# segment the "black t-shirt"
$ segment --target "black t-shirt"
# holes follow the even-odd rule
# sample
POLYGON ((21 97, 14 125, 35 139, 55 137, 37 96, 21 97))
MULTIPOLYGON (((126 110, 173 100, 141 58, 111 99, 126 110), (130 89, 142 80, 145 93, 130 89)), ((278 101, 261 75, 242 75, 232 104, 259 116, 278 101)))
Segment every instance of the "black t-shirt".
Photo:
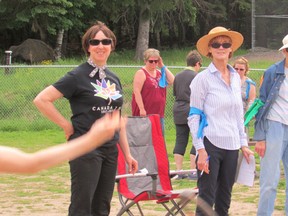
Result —
MULTIPOLYGON (((86 62, 69 72, 62 78, 52 85, 63 94, 69 101, 72 112, 71 120, 74 128, 74 134, 68 139, 73 139, 86 133, 95 121, 100 118, 106 113, 117 109, 121 109, 123 102, 123 98, 122 87, 119 78, 107 68, 105 70, 106 78, 101 81, 99 78, 99 72, 93 77, 88 76, 93 70, 94 68, 86 62)), ((104 144, 106 147, 114 145, 118 142, 119 135, 117 132, 112 140, 104 144)))
POLYGON ((173 85, 173 94, 175 97, 175 101, 173 107, 173 111, 174 123, 177 124, 187 124, 187 119, 189 114, 190 106, 190 93, 191 95, 190 85, 197 73, 195 71, 188 69, 186 69, 181 72, 177 74, 176 74, 173 85))

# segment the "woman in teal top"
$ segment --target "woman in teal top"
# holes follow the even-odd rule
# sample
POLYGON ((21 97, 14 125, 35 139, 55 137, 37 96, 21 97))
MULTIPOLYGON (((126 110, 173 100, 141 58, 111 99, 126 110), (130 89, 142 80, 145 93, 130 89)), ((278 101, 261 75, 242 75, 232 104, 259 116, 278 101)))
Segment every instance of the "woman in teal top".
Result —
MULTIPOLYGON (((241 80, 241 93, 243 105, 243 109, 244 115, 248 109, 253 103, 256 97, 256 86, 255 82, 250 79, 247 75, 249 71, 249 66, 247 58, 241 57, 237 59, 236 60, 233 66, 239 75, 241 80)), ((248 124, 245 128, 245 131, 247 135, 247 139, 248 141, 250 140, 249 135, 249 129, 248 124)))
POLYGON ((244 111, 244 113, 245 113, 254 101, 256 97, 256 86, 255 82, 250 79, 247 75, 249 71, 249 66, 247 58, 241 57, 237 59, 236 60, 233 66, 240 76, 241 82, 241 93, 244 111))

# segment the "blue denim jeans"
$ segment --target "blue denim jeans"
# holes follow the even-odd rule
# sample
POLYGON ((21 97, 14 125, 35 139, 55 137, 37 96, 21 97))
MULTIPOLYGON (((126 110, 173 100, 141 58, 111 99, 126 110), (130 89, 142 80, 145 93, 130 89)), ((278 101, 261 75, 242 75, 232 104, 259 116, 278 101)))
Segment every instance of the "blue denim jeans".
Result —
POLYGON ((288 171, 288 126, 283 124, 279 122, 268 120, 268 129, 266 133, 266 149, 264 157, 260 160, 260 196, 257 216, 271 216, 273 212, 274 208, 274 204, 276 196, 277 187, 279 182, 280 174, 280 163, 282 159, 282 163, 283 162, 286 180, 286 198, 285 207, 286 215, 288 215, 288 189, 287 191, 288 181, 287 177, 288 171))

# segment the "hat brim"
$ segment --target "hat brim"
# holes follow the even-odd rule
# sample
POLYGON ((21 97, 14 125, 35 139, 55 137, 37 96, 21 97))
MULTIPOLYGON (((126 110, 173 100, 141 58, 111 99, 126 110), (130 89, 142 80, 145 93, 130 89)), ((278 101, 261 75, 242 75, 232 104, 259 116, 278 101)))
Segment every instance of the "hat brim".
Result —
POLYGON ((208 45, 211 39, 212 39, 219 36, 228 36, 232 41, 232 45, 231 47, 233 52, 235 52, 242 44, 244 39, 242 35, 238 32, 234 31, 225 31, 223 32, 219 32, 205 35, 198 40, 196 45, 198 52, 204 56, 207 56, 209 52, 208 49, 208 45))
POLYGON ((281 51, 286 48, 288 48, 288 44, 284 45, 278 50, 281 51))

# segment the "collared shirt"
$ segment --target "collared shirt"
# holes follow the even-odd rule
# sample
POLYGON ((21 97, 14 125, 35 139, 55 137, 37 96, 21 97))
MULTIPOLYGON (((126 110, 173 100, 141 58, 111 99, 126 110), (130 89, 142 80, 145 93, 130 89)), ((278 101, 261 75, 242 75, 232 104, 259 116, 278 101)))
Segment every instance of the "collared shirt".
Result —
MULTIPOLYGON (((190 102, 190 107, 194 107, 203 111, 207 118, 208 126, 204 128, 203 135, 207 137, 213 145, 221 149, 234 150, 238 149, 242 146, 248 146, 246 135, 244 128, 243 107, 241 95, 241 82, 238 73, 229 65, 227 66, 230 73, 230 86, 222 79, 221 74, 212 62, 207 68, 196 76, 191 83, 190 87, 191 91, 190 102)), ((198 138, 197 135, 200 117, 199 115, 193 115, 188 118, 188 123, 193 139, 193 144, 197 150, 204 148, 203 138, 198 138)))
POLYGON ((279 90, 279 94, 275 101, 271 107, 271 109, 267 117, 267 119, 275 121, 288 125, 288 114, 287 116, 288 110, 288 68, 285 68, 285 74, 286 78, 283 81, 282 85, 281 85, 279 90))

